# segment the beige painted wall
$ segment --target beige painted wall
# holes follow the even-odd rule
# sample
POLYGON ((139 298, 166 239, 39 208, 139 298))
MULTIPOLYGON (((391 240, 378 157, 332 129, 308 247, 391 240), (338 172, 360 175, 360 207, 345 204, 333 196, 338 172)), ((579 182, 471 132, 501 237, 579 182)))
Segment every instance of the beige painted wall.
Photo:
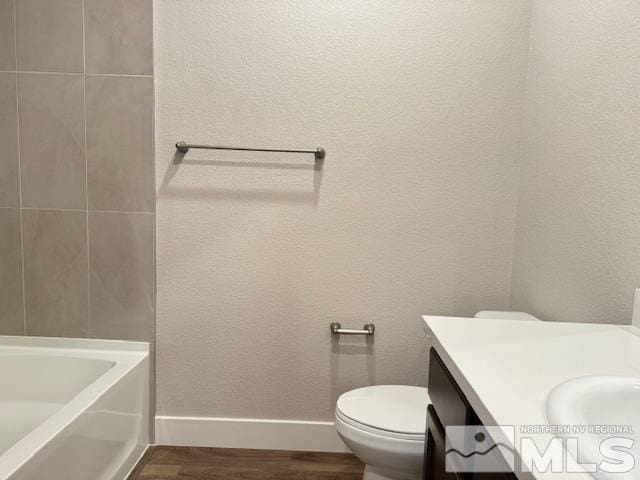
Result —
POLYGON ((517 237, 513 273, 512 307, 528 311, 548 320, 625 323, 630 323, 634 287, 640 286, 640 219, 638 204, 640 197, 640 35, 640 2, 629 0, 583 2, 579 0, 561 1, 539 0, 534 2, 526 122, 527 141, 523 162, 519 200, 517 237))
POLYGON ((336 396, 348 389, 374 383, 426 384, 427 344, 418 315, 428 313, 468 315, 485 308, 504 308, 508 306, 524 88, 529 30, 529 5, 511 0, 469 1, 253 1, 157 0, 155 14, 157 217, 157 278, 158 414, 315 420, 331 420, 336 396), (179 167, 173 164, 175 141, 184 139, 190 142, 327 148, 323 170, 313 171, 311 156, 190 152, 179 167), (374 343, 366 345, 361 338, 332 343, 327 327, 334 320, 354 328, 371 321, 379 328, 374 343))

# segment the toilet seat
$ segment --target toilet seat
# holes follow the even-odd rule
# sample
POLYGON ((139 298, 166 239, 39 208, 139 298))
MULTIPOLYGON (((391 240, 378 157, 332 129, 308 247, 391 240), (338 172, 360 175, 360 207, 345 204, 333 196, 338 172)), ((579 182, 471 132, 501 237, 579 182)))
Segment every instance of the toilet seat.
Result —
POLYGON ((358 422, 343 415, 340 411, 336 410, 336 420, 364 434, 369 434, 389 439, 396 439, 409 441, 424 442, 425 437, 424 433, 420 435, 416 434, 410 434, 388 431, 374 428, 358 422))
POLYGON ((336 407, 336 416, 342 421, 359 430, 381 436, 409 440, 424 440, 426 425, 426 408, 430 401, 427 388, 401 385, 380 385, 361 388, 347 392, 339 398, 336 407))

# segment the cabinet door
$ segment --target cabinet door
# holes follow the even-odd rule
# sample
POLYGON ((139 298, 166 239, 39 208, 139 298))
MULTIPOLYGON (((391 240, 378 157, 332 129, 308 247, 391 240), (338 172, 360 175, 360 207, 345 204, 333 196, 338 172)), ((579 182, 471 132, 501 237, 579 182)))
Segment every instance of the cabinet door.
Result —
POLYGON ((425 463, 423 471, 423 480, 466 480, 471 477, 446 471, 445 456, 446 452, 445 435, 445 431, 438 418, 432 405, 429 405, 427 411, 427 430, 425 448, 425 463))
POLYGON ((431 400, 441 424, 445 427, 460 425, 475 425, 479 423, 474 411, 442 360, 433 347, 430 351, 430 361, 428 387, 431 400))

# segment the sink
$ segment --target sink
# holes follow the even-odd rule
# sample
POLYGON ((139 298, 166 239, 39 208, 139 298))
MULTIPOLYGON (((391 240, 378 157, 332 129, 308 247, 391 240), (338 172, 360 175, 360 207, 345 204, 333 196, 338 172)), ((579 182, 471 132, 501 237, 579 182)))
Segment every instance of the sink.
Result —
POLYGON ((546 402, 546 412, 548 423, 554 426, 565 426, 570 431, 562 431, 558 436, 568 438, 577 438, 577 451, 569 452, 573 457, 578 459, 581 464, 592 463, 600 466, 591 475, 600 480, 615 480, 640 479, 640 378, 623 376, 586 376, 569 380, 558 385, 550 393, 546 402), (634 439, 632 448, 620 448, 621 451, 633 454, 636 466, 630 471, 623 473, 612 473, 603 470, 601 462, 608 459, 600 452, 601 441, 612 437, 634 439), (609 431, 602 431, 603 426, 609 431))

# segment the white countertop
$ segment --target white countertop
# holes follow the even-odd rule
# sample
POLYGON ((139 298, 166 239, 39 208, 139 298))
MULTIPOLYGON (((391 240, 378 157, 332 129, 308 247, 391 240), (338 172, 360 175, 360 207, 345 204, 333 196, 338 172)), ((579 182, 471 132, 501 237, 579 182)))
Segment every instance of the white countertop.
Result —
MULTIPOLYGON (((437 351, 483 423, 487 425, 514 425, 516 432, 516 447, 523 436, 532 437, 540 450, 548 444, 553 435, 546 433, 534 435, 520 433, 520 425, 546 425, 545 403, 548 393, 557 385, 572 378, 589 375, 613 375, 640 376, 640 330, 633 326, 482 319, 474 318, 424 316, 424 328, 437 351)), ((519 479, 554 480, 594 480, 588 473, 515 472, 519 479)))

